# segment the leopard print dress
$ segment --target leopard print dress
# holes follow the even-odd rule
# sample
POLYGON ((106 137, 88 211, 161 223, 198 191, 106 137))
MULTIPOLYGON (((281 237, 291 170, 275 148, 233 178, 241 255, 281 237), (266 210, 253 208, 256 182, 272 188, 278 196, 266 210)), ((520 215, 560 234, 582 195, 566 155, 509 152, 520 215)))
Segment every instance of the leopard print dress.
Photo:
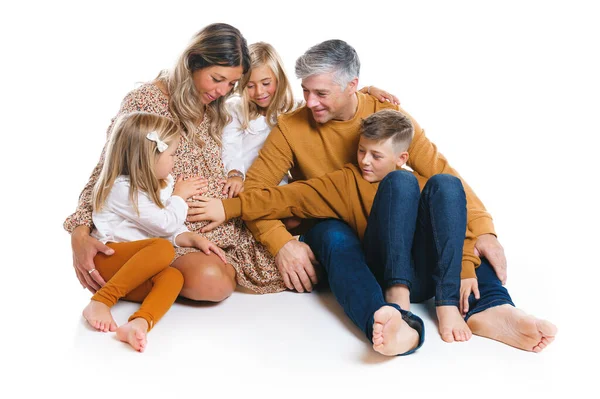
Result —
MULTIPOLYGON (((279 292, 286 289, 272 256, 263 245, 255 240, 241 219, 235 218, 219 226, 207 233, 200 233, 201 228, 208 222, 185 222, 189 230, 201 234, 222 248, 230 264, 234 267, 238 284, 260 294, 279 292)), ((221 156, 221 149, 217 142, 209 135, 209 121, 206 115, 194 133, 204 144, 200 147, 195 140, 181 140, 176 153, 177 157, 172 175, 176 179, 180 176, 202 176, 208 179, 209 184, 206 196, 223 199, 222 184, 218 183, 226 177, 221 156)), ((168 99, 155 84, 146 83, 130 92, 123 101, 117 115, 112 121, 107 133, 108 136, 117 117, 124 114, 136 111, 149 112, 173 119, 168 107, 168 99)), ((77 210, 64 221, 64 228, 71 233, 77 226, 84 225, 92 227, 92 191, 101 171, 105 155, 103 150, 100 160, 80 196, 77 210)), ((194 248, 176 248, 176 258, 192 252, 200 252, 194 248)))

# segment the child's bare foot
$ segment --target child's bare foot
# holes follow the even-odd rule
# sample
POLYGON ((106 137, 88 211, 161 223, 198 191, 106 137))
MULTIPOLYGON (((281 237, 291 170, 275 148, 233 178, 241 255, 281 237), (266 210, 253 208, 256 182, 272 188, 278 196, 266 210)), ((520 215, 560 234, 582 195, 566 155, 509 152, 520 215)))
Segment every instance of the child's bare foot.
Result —
POLYGON ((458 308, 455 306, 436 306, 436 312, 439 323, 439 332, 443 341, 448 342, 454 342, 456 341, 461 342, 469 340, 472 335, 471 331, 461 315, 458 308))
POLYGON ((557 327, 548 321, 535 318, 510 305, 502 305, 487 309, 470 317, 467 323, 473 333, 474 334, 493 339, 523 350, 536 352, 540 352, 553 341, 557 332, 557 327))
POLYGON ((110 332, 116 331, 117 325, 111 314, 110 309, 108 306, 100 302, 93 300, 91 300, 89 304, 84 308, 83 312, 83 316, 92 327, 99 331, 105 332, 112 331, 110 332))
POLYGON ((373 334, 373 349, 381 354, 389 356, 393 356, 404 353, 412 349, 416 348, 419 342, 419 334, 404 321, 401 314, 396 308, 389 306, 384 306, 377 310, 374 315, 373 334))
POLYGON ((146 320, 142 318, 135 318, 129 322, 124 325, 120 327, 116 330, 116 334, 117 338, 123 342, 129 343, 134 349, 140 352, 144 352, 147 342, 146 336, 148 329, 148 324, 146 320))
POLYGON ((407 286, 402 284, 398 284, 387 288, 385 294, 385 298, 386 302, 391 303, 397 304, 404 310, 410 310, 410 292, 407 286))

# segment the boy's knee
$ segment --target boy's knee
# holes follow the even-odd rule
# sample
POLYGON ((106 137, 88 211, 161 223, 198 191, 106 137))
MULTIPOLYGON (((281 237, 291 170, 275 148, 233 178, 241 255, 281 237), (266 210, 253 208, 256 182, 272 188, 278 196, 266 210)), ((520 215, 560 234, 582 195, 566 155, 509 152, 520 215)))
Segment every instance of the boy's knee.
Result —
POLYGON ((460 179, 450 174, 439 174, 431 177, 427 182, 423 191, 430 195, 441 195, 449 199, 454 197, 461 198, 465 197, 464 189, 460 179))
POLYGON ((436 174, 429 179, 426 185, 432 186, 436 188, 442 188, 455 189, 459 188, 462 189, 462 184, 461 180, 457 177, 449 174, 436 174))
POLYGON ((380 184, 379 190, 390 188, 406 197, 413 197, 418 198, 420 194, 419 184, 417 178, 410 172, 403 170, 397 170, 387 174, 380 184))

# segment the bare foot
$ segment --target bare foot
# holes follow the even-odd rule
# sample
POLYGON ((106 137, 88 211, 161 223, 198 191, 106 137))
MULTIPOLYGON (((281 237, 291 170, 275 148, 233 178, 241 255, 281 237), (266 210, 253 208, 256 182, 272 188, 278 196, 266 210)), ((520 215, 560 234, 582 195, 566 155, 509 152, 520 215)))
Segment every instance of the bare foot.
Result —
POLYGON ((148 324, 146 320, 142 318, 135 318, 129 322, 124 325, 120 327, 116 330, 116 334, 117 338, 123 342, 129 343, 134 349, 140 352, 144 352, 147 342, 146 336, 148 329, 148 324))
POLYGON ((436 306, 436 312, 439 323, 439 332, 444 342, 463 342, 469 340, 472 335, 471 331, 461 315, 457 307, 455 306, 436 306))
POLYGON ((407 286, 402 284, 398 284, 387 288, 385 294, 385 298, 386 302, 391 303, 397 304, 404 310, 410 310, 410 292, 407 286))
POLYGON ((99 331, 105 332, 112 331, 110 332, 116 331, 117 325, 111 314, 110 309, 108 306, 100 302, 93 300, 91 300, 89 304, 84 308, 83 312, 83 316, 92 327, 99 331))
POLYGON ((502 305, 487 309, 470 317, 467 323, 473 334, 493 339, 523 350, 536 352, 540 352, 553 341, 557 332, 557 327, 548 321, 535 318, 510 305, 502 305))
POLYGON ((396 308, 389 306, 384 306, 377 310, 374 315, 373 334, 373 349, 381 354, 389 356, 393 356, 404 353, 417 347, 419 340, 418 332, 409 326, 402 318, 401 314, 396 308))

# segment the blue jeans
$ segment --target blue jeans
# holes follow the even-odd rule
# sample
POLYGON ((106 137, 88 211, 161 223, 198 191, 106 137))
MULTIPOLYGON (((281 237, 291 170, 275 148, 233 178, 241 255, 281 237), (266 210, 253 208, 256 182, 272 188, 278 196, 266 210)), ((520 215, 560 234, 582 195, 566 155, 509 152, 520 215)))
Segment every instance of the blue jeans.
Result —
POLYGON ((412 273, 407 274, 406 269, 412 269, 411 252, 419 198, 419 188, 415 178, 410 172, 392 172, 381 182, 369 217, 363 245, 354 231, 346 224, 338 220, 326 220, 318 223, 307 232, 302 238, 311 248, 328 276, 328 281, 332 292, 348 316, 365 334, 368 339, 372 341, 374 313, 383 306, 391 306, 399 310, 404 320, 419 333, 418 347, 403 354, 410 354, 423 345, 425 332, 422 320, 410 312, 400 308, 397 304, 387 303, 384 298, 384 290, 388 287, 412 278, 412 273), (413 185, 404 184, 407 179, 412 179, 413 185), (390 223, 389 218, 394 217, 394 223, 390 223))
POLYGON ((439 174, 431 177, 424 187, 420 197, 412 254, 414 264, 412 281, 404 283, 410 288, 411 302, 421 302, 434 297, 436 306, 459 306, 460 278, 467 215, 466 206, 466 196, 461 181, 452 175, 439 174))
MULTIPOLYGON (((411 302, 420 302, 435 296, 436 305, 458 305, 463 242, 466 229, 466 199, 460 180, 450 175, 436 175, 431 178, 421 194, 416 178, 410 173, 403 170, 391 173, 381 182, 369 217, 364 239, 362 244, 352 229, 343 222, 336 220, 322 221, 309 230, 302 238, 311 248, 327 274, 332 292, 351 320, 372 340, 373 313, 384 305, 394 306, 400 311, 405 321, 419 332, 420 338, 419 347, 424 343, 424 331, 422 320, 417 316, 385 301, 383 291, 392 285, 405 284, 411 291, 411 302)), ((488 301, 480 287, 481 299, 473 304, 468 316, 482 310, 481 306, 496 306, 500 302, 488 301)), ((497 291, 498 287, 493 282, 487 285, 497 291)))
POLYGON ((469 297, 469 310, 465 317, 465 321, 475 314, 496 306, 507 304, 515 306, 506 288, 502 284, 487 259, 481 258, 481 265, 475 269, 478 282, 478 288, 480 292, 480 300, 475 299, 473 293, 469 297))
MULTIPOLYGON (((434 297, 436 306, 450 305, 455 306, 459 305, 460 282, 464 236, 466 229, 466 198, 460 179, 450 175, 440 174, 430 177, 421 194, 412 253, 414 264, 414 275, 410 283, 402 282, 410 288, 411 302, 419 303, 434 297)), ((487 259, 481 258, 482 263, 476 270, 480 299, 476 300, 472 293, 469 298, 469 311, 465 317, 465 321, 473 315, 492 307, 507 304, 514 305, 508 291, 502 285, 487 259)))
POLYGON ((367 264, 361 242, 354 231, 344 222, 332 218, 318 223, 300 238, 310 246, 327 275, 329 286, 336 299, 346 314, 372 343, 374 313, 383 306, 392 306, 400 312, 404 320, 419 333, 419 342, 418 347, 401 355, 411 354, 423 344, 425 335, 423 322, 419 317, 406 310, 401 309, 397 304, 389 303, 385 301, 382 289, 369 265, 367 264))

